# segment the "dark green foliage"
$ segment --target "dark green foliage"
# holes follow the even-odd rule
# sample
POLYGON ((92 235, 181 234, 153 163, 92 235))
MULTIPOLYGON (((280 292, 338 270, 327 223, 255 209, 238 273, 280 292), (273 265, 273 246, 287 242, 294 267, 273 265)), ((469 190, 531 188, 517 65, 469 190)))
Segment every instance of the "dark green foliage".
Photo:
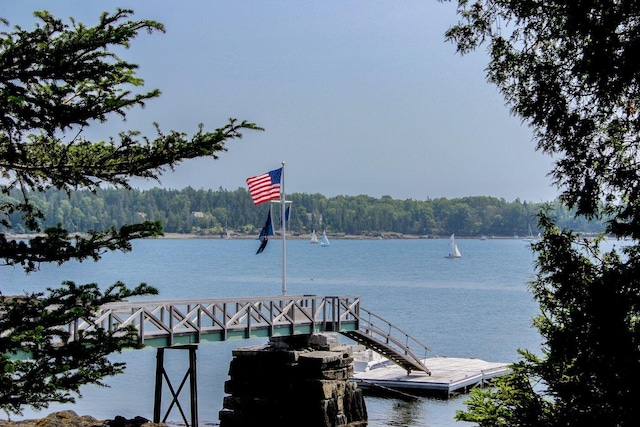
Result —
MULTIPOLYGON (((136 74, 137 65, 123 60, 113 53, 114 48, 126 48, 139 32, 165 31, 161 23, 147 20, 137 21, 127 20, 133 11, 119 10, 112 14, 104 13, 94 27, 72 21, 67 24, 45 12, 34 12, 38 24, 34 30, 18 28, 0 33, 0 222, 0 257, 5 265, 19 265, 28 273, 38 270, 41 263, 61 264, 69 261, 98 260, 108 250, 130 251, 132 239, 156 236, 163 234, 161 222, 127 218, 116 225, 95 219, 81 222, 78 214, 67 215, 68 197, 80 190, 86 207, 93 205, 101 185, 128 190, 131 177, 157 179, 165 169, 172 168, 183 160, 204 156, 217 158, 217 153, 226 150, 225 141, 241 137, 242 129, 261 129, 253 124, 230 119, 228 124, 208 133, 201 124, 192 136, 174 130, 164 134, 156 124, 156 135, 149 137, 132 130, 103 141, 90 141, 84 137, 83 130, 92 124, 106 121, 115 115, 124 118, 128 109, 141 106, 161 93, 157 90, 135 93, 144 83, 136 74), (30 237, 19 241, 6 236, 6 229, 15 223, 30 237), (48 192, 58 192, 53 211, 39 195, 48 192), (78 222, 73 227, 62 226, 60 218, 78 222)), ((0 292, 0 408, 8 413, 21 413, 23 407, 45 408, 52 402, 73 402, 83 384, 101 384, 104 377, 121 373, 125 365, 110 362, 107 355, 138 344, 131 329, 109 331, 98 325, 89 332, 70 334, 67 327, 82 319, 91 319, 100 305, 134 296, 156 294, 155 288, 142 284, 131 290, 119 282, 102 292, 97 284, 78 285, 66 281, 61 288, 33 295, 7 297, 0 292)))
POLYGON ((7 265, 22 265, 27 272, 36 271, 40 263, 47 262, 54 262, 59 265, 70 260, 82 261, 88 258, 98 261, 105 250, 120 250, 127 251, 131 250, 130 240, 152 235, 158 235, 162 233, 162 224, 157 221, 133 225, 124 225, 118 229, 112 227, 102 231, 89 231, 90 238, 77 236, 71 237, 67 231, 59 226, 44 229, 44 235, 24 240, 7 239, 4 234, 0 234, 0 244, 2 248, 2 255, 7 265))
POLYGON ((51 402, 73 402, 76 395, 80 395, 80 385, 87 384, 103 385, 102 378, 124 372, 124 364, 111 362, 106 356, 125 347, 139 347, 136 330, 123 328, 118 334, 113 334, 100 327, 84 332, 76 338, 66 327, 77 319, 90 319, 100 305, 139 295, 157 294, 155 289, 143 284, 130 291, 120 281, 101 293, 96 284, 77 285, 72 282, 64 282, 60 289, 48 289, 48 294, 40 293, 18 297, 5 297, 0 294, 0 309, 3 314, 0 318, 0 348, 4 351, 0 356, 0 404, 5 412, 20 413, 23 406, 29 405, 36 409, 46 408, 51 402))
MULTIPOLYGON (((40 232, 45 217, 40 205, 30 200, 30 191, 43 192, 51 188, 69 192, 82 188, 95 192, 104 183, 129 189, 128 180, 133 177, 157 179, 165 168, 171 168, 185 159, 207 156, 218 158, 216 153, 226 150, 225 140, 240 138, 242 129, 260 129, 253 124, 232 119, 227 125, 212 132, 205 132, 202 124, 191 138, 180 132, 173 131, 164 134, 156 124, 157 135, 153 138, 143 137, 136 131, 125 132, 107 142, 86 140, 82 135, 83 128, 95 122, 103 122, 113 113, 124 117, 127 109, 138 106, 160 95, 157 90, 135 95, 130 90, 142 86, 143 80, 135 75, 136 65, 122 60, 109 50, 113 46, 127 46, 139 31, 162 31, 164 26, 154 21, 125 21, 132 11, 119 10, 113 14, 103 14, 95 28, 73 22, 72 28, 45 12, 35 12, 41 23, 35 30, 28 31, 18 28, 9 33, 3 33, 0 42, 0 108, 3 112, 0 122, 0 172, 5 181, 0 186, 1 193, 12 196, 0 204, 1 225, 9 226, 8 216, 19 215, 27 232, 40 232)), ((44 245, 52 251, 63 248, 66 254, 73 245, 72 257, 98 259, 101 245, 114 249, 128 250, 127 241, 132 238, 156 236, 162 232, 157 224, 132 225, 126 229, 95 232, 96 226, 85 229, 89 236, 74 237, 74 244, 57 222, 50 224, 44 245)), ((0 251, 5 259, 15 258, 31 272, 39 261, 56 261, 43 253, 42 241, 21 246, 17 252, 13 244, 0 239, 0 251)))
MULTIPOLYGON (((529 226, 537 234, 535 214, 542 205, 518 201, 511 202, 491 197, 469 197, 458 199, 396 200, 386 196, 379 199, 367 196, 340 196, 328 198, 319 194, 292 193, 286 197, 293 201, 291 219, 287 227, 294 234, 308 234, 313 229, 327 228, 330 232, 357 235, 378 235, 383 232, 422 236, 447 235, 453 232, 461 236, 498 236, 529 235, 529 226)), ((266 216, 266 206, 254 206, 246 189, 240 188, 234 191, 194 189, 189 187, 182 190, 169 190, 156 188, 149 190, 99 189, 93 194, 86 190, 71 193, 69 198, 64 192, 51 190, 44 193, 30 194, 29 198, 41 208, 47 219, 41 226, 50 228, 59 224, 70 232, 92 229, 101 229, 144 220, 162 221, 164 233, 191 233, 220 236, 225 227, 235 233, 257 234, 266 216), (192 212, 201 212, 202 216, 195 217, 192 212)), ((589 233, 599 233, 605 229, 601 221, 577 218, 567 209, 555 201, 552 214, 560 224, 589 233)), ((11 231, 18 234, 25 229, 18 215, 10 216, 11 231)))
POLYGON ((547 419, 551 413, 550 409, 551 403, 542 396, 534 391, 533 385, 537 379, 532 376, 529 362, 535 363, 537 359, 534 355, 524 352, 520 352, 526 359, 511 365, 511 374, 494 379, 494 387, 485 389, 472 389, 468 400, 464 401, 467 406, 467 411, 457 411, 456 420, 472 422, 481 427, 509 426, 532 427, 547 426, 552 425, 547 419))
POLYGON ((613 213, 611 231, 621 236, 640 237, 640 227, 636 224, 640 187, 632 184, 639 180, 637 158, 638 149, 640 85, 640 64, 635 59, 640 51, 640 3, 633 1, 610 0, 564 1, 531 0, 511 2, 489 0, 471 2, 459 1, 458 13, 463 20, 447 32, 448 39, 456 43, 459 52, 466 53, 486 42, 490 58, 487 69, 488 79, 500 89, 512 111, 533 128, 538 149, 558 157, 552 175, 563 190, 561 198, 568 206, 576 208, 579 215, 596 216, 604 212, 613 213))
POLYGON ((556 230, 550 220, 543 215, 540 220, 547 231, 544 240, 535 247, 540 254, 537 262, 538 276, 531 286, 534 295, 540 303, 542 314, 534 320, 545 341, 545 358, 531 367, 547 384, 547 393, 555 402, 553 414, 559 425, 583 425, 592 423, 596 425, 634 425, 640 416, 640 408, 637 404, 637 385, 640 378, 640 328, 638 316, 640 309, 640 265, 636 246, 631 246, 618 252, 614 251, 602 253, 599 241, 580 240, 572 232, 556 230))
POLYGON ((606 219, 606 232, 621 239, 631 239, 624 248, 604 251, 598 241, 585 240, 572 231, 560 228, 547 212, 539 214, 539 227, 544 230, 544 239, 534 247, 538 255, 536 279, 529 286, 542 311, 534 321, 544 341, 539 357, 523 351, 524 360, 517 364, 513 375, 497 382, 495 390, 473 392, 467 411, 458 412, 457 418, 476 422, 483 426, 520 426, 524 425, 569 426, 597 425, 636 426, 640 417, 637 387, 640 380, 640 245, 640 179, 638 163, 640 136, 640 81, 640 3, 633 1, 545 1, 533 0, 510 2, 488 0, 472 2, 458 1, 458 12, 463 20, 446 34, 456 44, 459 52, 466 53, 486 43, 489 52, 488 79, 500 89, 513 113, 533 128, 538 149, 553 155, 557 162, 551 173, 562 192, 560 199, 580 217, 606 219))
POLYGON ((637 402, 637 386, 640 376, 640 287, 638 247, 630 245, 619 253, 615 251, 603 253, 600 248, 602 241, 581 239, 571 231, 562 231, 553 225, 553 221, 543 213, 540 224, 546 229, 545 238, 534 246, 539 255, 537 262, 537 278, 529 286, 540 307, 542 313, 533 320, 543 339, 542 354, 538 356, 531 352, 521 351, 523 360, 515 364, 513 373, 497 380, 495 389, 473 391, 467 403, 468 409, 457 413, 457 419, 475 422, 482 426, 502 425, 507 426, 539 425, 552 426, 608 425, 621 426, 636 425, 640 412, 637 402))

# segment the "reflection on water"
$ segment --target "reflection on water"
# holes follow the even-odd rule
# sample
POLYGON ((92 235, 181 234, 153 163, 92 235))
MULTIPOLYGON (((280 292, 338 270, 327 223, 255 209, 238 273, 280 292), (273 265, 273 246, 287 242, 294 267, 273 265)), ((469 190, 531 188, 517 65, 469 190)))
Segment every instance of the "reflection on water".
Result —
POLYGON ((392 415, 389 420, 389 426, 416 426, 421 424, 417 422, 420 418, 424 404, 424 400, 420 399, 414 399, 408 400, 395 400, 394 402, 392 415))
POLYGON ((461 422, 456 422, 453 418, 455 411, 465 409, 464 402, 468 396, 464 395, 460 395, 447 399, 443 399, 424 397, 417 399, 397 399, 389 397, 379 397, 367 396, 366 401, 369 418, 368 427, 384 427, 388 426, 401 427, 472 427, 473 423, 461 422))

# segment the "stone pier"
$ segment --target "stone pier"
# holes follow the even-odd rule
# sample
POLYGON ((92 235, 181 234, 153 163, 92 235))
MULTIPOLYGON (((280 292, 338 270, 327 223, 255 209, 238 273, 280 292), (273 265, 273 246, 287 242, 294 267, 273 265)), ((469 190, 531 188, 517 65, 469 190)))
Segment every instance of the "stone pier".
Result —
POLYGON ((272 338, 268 344, 234 350, 229 372, 230 379, 225 383, 226 396, 219 417, 221 427, 251 427, 263 425, 283 426, 341 427, 367 426, 367 412, 362 392, 355 383, 348 381, 353 373, 353 359, 350 347, 339 344, 336 336, 331 334, 314 334, 298 336, 272 338))

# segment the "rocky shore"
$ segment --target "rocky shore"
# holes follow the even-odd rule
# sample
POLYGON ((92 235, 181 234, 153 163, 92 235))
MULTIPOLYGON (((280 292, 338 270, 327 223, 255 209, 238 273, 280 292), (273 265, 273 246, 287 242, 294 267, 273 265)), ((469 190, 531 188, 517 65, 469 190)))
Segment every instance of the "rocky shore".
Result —
POLYGON ((80 416, 71 410, 52 413, 42 419, 14 421, 0 420, 0 427, 166 427, 168 424, 158 423, 154 423, 142 417, 136 417, 132 419, 128 419, 118 416, 111 420, 99 420, 87 415, 80 416))

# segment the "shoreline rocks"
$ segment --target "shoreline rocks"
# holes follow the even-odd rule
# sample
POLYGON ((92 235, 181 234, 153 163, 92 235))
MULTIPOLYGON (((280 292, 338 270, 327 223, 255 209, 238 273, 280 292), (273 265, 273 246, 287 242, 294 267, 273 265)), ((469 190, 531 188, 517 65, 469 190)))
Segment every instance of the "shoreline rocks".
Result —
POLYGON ((160 423, 154 423, 145 418, 139 416, 131 419, 127 419, 121 416, 117 416, 112 420, 98 420, 91 416, 85 415, 81 416, 70 409, 65 411, 55 412, 39 419, 13 421, 7 420, 0 420, 0 427, 166 427, 168 424, 160 423))

